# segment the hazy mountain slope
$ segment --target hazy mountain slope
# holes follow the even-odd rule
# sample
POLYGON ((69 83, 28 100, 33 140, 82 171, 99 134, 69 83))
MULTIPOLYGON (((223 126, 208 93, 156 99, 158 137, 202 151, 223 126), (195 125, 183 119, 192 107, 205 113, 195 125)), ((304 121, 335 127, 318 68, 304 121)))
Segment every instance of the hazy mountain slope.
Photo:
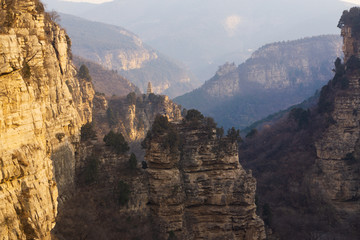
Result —
POLYGON ((154 92, 159 93, 164 93, 165 91, 173 97, 184 93, 193 89, 192 80, 194 80, 190 73, 178 64, 146 45, 134 34, 120 27, 86 20, 71 15, 61 14, 61 25, 66 29, 72 40, 73 48, 73 52, 81 57, 94 61, 102 65, 106 68, 116 70, 122 75, 139 87, 142 91, 146 91, 146 88, 149 81, 152 83, 154 92))
POLYGON ((291 112, 292 109, 297 108, 305 109, 312 108, 317 105, 319 98, 320 92, 316 91, 314 95, 300 103, 292 106, 284 110, 281 110, 275 113, 271 114, 264 118, 258 121, 257 121, 245 128, 241 131, 242 135, 246 135, 253 129, 257 129, 258 131, 263 129, 268 128, 272 125, 291 112))
POLYGON ((228 63, 220 67, 217 73, 201 87, 191 92, 176 98, 175 101, 186 108, 196 108, 205 114, 214 117, 217 122, 227 128, 233 126, 242 128, 270 114, 298 103, 311 96, 316 90, 330 79, 332 74, 333 63, 336 57, 341 55, 341 41, 338 36, 328 35, 292 41, 275 43, 266 45, 254 52, 252 56, 242 64, 238 66, 228 63))
POLYGON ((90 75, 92 79, 92 83, 94 84, 94 87, 97 92, 103 93, 109 97, 113 95, 122 96, 126 95, 131 92, 140 93, 140 90, 132 83, 127 79, 121 76, 117 71, 105 69, 104 67, 98 64, 77 56, 73 56, 73 63, 77 66, 78 70, 83 63, 89 70, 90 75))

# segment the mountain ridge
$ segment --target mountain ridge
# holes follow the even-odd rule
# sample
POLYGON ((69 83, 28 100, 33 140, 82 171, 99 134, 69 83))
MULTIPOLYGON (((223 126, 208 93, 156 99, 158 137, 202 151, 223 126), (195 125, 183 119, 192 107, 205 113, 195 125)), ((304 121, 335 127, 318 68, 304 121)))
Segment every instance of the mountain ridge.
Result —
POLYGON ((238 66, 228 63, 220 67, 214 77, 207 81, 199 88, 182 96, 176 98, 173 100, 186 108, 195 108, 212 117, 221 125, 227 128, 233 127, 242 128, 270 114, 300 102, 314 94, 314 92, 330 79, 334 59, 340 55, 341 43, 340 38, 334 35, 326 35, 293 41, 275 43, 266 45, 254 52, 251 58, 238 66), (273 105, 269 102, 277 100, 273 105))

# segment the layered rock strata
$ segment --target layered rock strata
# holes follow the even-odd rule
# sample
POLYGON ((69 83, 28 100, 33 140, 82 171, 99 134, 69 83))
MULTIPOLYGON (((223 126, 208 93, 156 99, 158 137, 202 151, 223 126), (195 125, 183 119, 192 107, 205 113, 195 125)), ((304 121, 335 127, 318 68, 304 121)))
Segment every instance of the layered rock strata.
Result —
MULTIPOLYGON (((360 207, 359 203, 360 193, 360 174, 359 176, 360 165, 359 161, 360 157, 360 116, 358 113, 360 110, 360 84, 359 86, 360 73, 359 69, 353 69, 347 68, 345 76, 349 83, 347 89, 336 93, 333 102, 334 109, 330 114, 333 122, 324 133, 321 138, 317 140, 315 144, 317 153, 316 166, 316 171, 321 171, 322 174, 318 175, 313 178, 313 184, 321 189, 323 194, 329 202, 336 210, 339 219, 344 221, 353 222, 359 218, 360 207)), ((353 56, 359 58, 359 52, 358 48, 359 38, 353 31, 351 27, 345 25, 342 29, 342 34, 344 43, 343 48, 345 60, 349 60, 353 56)))
POLYGON ((74 176, 75 150, 78 140, 80 126, 92 117, 90 104, 93 92, 92 85, 74 78, 76 72, 70 61, 70 41, 65 32, 56 24, 51 21, 51 15, 44 13, 42 4, 35 0, 23 0, 19 1, 1 0, 0 5, 0 22, 1 26, 0 43, 0 53, 2 57, 0 61, 0 212, 0 233, 1 239, 50 239, 50 231, 55 224, 55 218, 57 213, 58 193, 65 198, 66 194, 72 188, 74 176))
POLYGON ((164 135, 150 142, 145 158, 148 163, 149 184, 150 190, 149 200, 152 217, 154 221, 154 229, 161 240, 170 237, 176 237, 180 239, 265 239, 265 234, 263 222, 255 213, 255 193, 256 183, 250 172, 245 171, 239 163, 236 143, 232 143, 229 139, 218 140, 213 130, 202 127, 195 128, 183 123, 177 126, 183 143, 179 150, 164 149, 162 145, 164 135))
POLYGON ((97 129, 99 140, 112 129, 121 132, 127 141, 132 142, 139 142, 144 139, 148 130, 150 130, 152 124, 157 114, 167 116, 170 121, 174 122, 178 122, 182 119, 181 112, 181 107, 170 100, 168 96, 151 94, 149 95, 141 94, 143 95, 136 95, 135 93, 131 93, 126 97, 114 97, 108 100, 104 96, 98 95, 94 97, 94 122, 97 129))

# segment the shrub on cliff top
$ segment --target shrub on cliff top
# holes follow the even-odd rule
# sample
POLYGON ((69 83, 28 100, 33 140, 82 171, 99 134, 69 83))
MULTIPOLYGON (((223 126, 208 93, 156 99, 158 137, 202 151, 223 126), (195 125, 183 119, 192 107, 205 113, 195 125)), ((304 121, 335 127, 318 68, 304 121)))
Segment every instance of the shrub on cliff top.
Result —
POLYGON ((106 136, 105 134, 103 141, 105 142, 106 146, 110 146, 111 147, 119 154, 123 154, 129 150, 129 146, 124 137, 121 133, 115 133, 111 130, 106 136))
POLYGON ((77 78, 84 79, 89 82, 93 80, 92 79, 90 75, 89 70, 83 63, 80 67, 79 71, 77 76, 79 77, 77 78))
POLYGON ((202 114, 202 113, 195 109, 190 109, 189 111, 188 109, 185 119, 188 121, 199 121, 205 118, 204 117, 202 114))
POLYGON ((151 134, 155 136, 161 135, 162 134, 168 131, 171 127, 170 122, 169 122, 167 117, 166 116, 158 115, 156 116, 151 129, 151 134))
POLYGON ((135 92, 130 92, 127 96, 127 102, 132 105, 136 104, 137 99, 136 94, 135 92))
POLYGON ((233 126, 232 128, 228 129, 227 133, 227 137, 233 142, 238 141, 236 142, 241 142, 242 140, 240 134, 240 130, 236 130, 233 126))
POLYGON ((358 7, 354 7, 347 11, 348 10, 343 11, 343 13, 338 23, 337 27, 341 28, 345 26, 349 26, 351 27, 353 31, 351 32, 356 33, 360 33, 360 8, 358 7))
POLYGON ((175 152, 178 148, 180 143, 180 138, 178 133, 174 125, 167 120, 169 119, 165 116, 159 115, 157 115, 154 121, 150 131, 148 131, 147 135, 143 142, 141 144, 143 148, 147 148, 149 146, 148 142, 161 136, 161 143, 162 147, 166 149, 169 148, 171 152, 175 152))

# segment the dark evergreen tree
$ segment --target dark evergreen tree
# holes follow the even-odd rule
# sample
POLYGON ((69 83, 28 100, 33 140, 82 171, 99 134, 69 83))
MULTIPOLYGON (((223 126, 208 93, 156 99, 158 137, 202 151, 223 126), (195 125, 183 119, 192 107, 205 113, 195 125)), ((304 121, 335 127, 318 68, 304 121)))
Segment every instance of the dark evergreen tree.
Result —
POLYGON ((85 141, 96 137, 96 133, 94 129, 93 128, 93 124, 88 122, 89 123, 84 124, 81 128, 81 141, 85 141))
POLYGON ((236 142, 234 141, 241 142, 242 140, 240 134, 240 130, 236 130, 233 126, 232 128, 228 129, 227 136, 230 140, 231 139, 232 142, 236 142))
POLYGON ((77 78, 84 79, 89 82, 93 80, 92 79, 90 75, 89 70, 83 63, 80 67, 79 71, 77 76, 79 77, 77 78))
POLYGON ((109 146, 113 148, 118 154, 122 154, 126 153, 129 149, 128 143, 126 141, 124 137, 121 133, 115 133, 111 130, 107 135, 105 135, 103 140, 107 146, 109 146))

